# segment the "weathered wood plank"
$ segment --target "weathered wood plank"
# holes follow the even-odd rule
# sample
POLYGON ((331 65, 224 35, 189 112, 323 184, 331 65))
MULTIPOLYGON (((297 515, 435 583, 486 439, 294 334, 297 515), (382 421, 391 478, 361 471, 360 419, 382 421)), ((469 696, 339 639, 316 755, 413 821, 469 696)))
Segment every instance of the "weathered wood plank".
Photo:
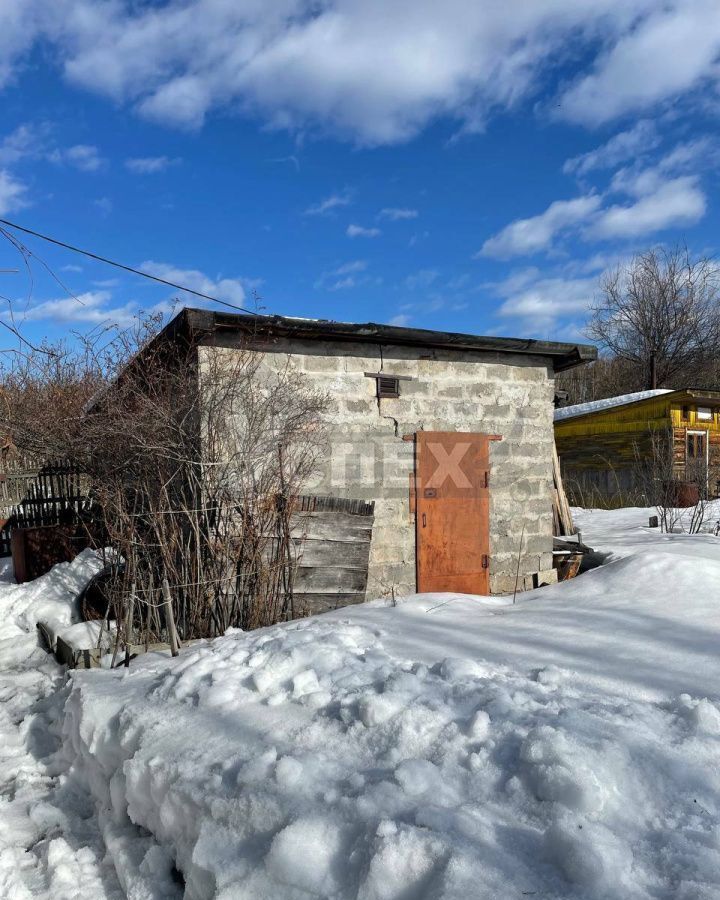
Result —
POLYGON ((296 543, 299 564, 305 567, 317 566, 336 567, 367 568, 369 556, 369 543, 365 541, 346 541, 309 539, 303 542, 296 543))
POLYGON ((298 513, 291 516, 290 527, 291 536, 295 539, 299 539, 304 536, 308 539, 362 542, 370 542, 372 534, 373 517, 343 515, 335 513, 298 513))
POLYGON ((305 567, 301 565, 295 571, 294 590, 298 593, 313 593, 322 594, 337 593, 364 594, 367 582, 367 568, 335 567, 329 566, 305 567))
POLYGON ((304 612, 311 614, 324 612, 364 602, 365 597, 364 593, 337 593, 333 594, 295 593, 293 597, 294 608, 297 614, 304 612))
POLYGON ((557 535, 567 535, 575 533, 575 528, 564 488, 557 449, 554 441, 553 443, 552 458, 553 466, 554 494, 553 512, 555 529, 554 530, 557 535))

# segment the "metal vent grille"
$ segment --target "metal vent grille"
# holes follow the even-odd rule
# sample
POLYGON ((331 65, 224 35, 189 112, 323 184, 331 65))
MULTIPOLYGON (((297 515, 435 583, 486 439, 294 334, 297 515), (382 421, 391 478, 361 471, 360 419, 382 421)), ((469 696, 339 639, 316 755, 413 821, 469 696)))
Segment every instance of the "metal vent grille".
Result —
POLYGON ((396 398, 400 396, 399 379, 395 377, 381 375, 377 377, 377 394, 378 398, 396 398))

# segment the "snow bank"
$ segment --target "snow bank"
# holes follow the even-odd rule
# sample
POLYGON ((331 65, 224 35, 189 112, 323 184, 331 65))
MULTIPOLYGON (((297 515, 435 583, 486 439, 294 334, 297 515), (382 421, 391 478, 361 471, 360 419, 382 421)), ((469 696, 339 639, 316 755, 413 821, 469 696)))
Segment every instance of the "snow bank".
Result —
POLYGON ((559 421, 581 415, 621 406, 669 393, 675 392, 671 389, 652 389, 603 399, 559 408, 554 411, 554 420, 559 421))
POLYGON ((80 593, 95 574, 103 569, 102 558, 94 550, 85 549, 71 562, 61 563, 53 567, 51 571, 27 584, 6 586, 2 593, 2 615, 23 632, 34 633, 38 622, 42 623, 53 646, 63 630, 80 621, 77 599, 80 593))
MULTIPOLYGON (((713 536, 660 536, 647 530, 609 565, 569 583, 534 592, 515 606, 456 595, 410 597, 395 606, 377 603, 253 633, 238 633, 185 650, 176 661, 147 656, 128 671, 76 673, 66 711, 65 739, 103 816, 106 837, 139 824, 158 846, 161 882, 172 860, 186 881, 186 898, 231 900, 322 897, 389 900, 493 898, 523 896, 593 898, 720 897, 720 777, 716 760, 720 741, 720 621, 717 599, 699 586, 720 582, 720 543, 713 536)), ((121 882, 134 872, 120 860, 121 882)))
POLYGON ((4 900, 85 900, 121 900, 125 897, 96 823, 94 802, 84 786, 84 780, 75 778, 70 760, 63 752, 60 733, 64 704, 68 694, 64 671, 39 644, 35 621, 43 617, 55 634, 76 619, 75 597, 99 566, 99 561, 87 551, 73 562, 56 566, 50 573, 24 586, 9 582, 9 571, 0 583, 0 897, 4 900))
MULTIPOLYGON (((711 586, 720 582, 720 541, 712 535, 661 535, 647 527, 647 510, 577 513, 583 535, 611 561, 576 580, 523 595, 518 602, 445 594, 403 598, 396 604, 374 603, 246 634, 234 631, 223 638, 185 648, 177 659, 150 652, 126 669, 75 671, 66 688, 46 654, 0 672, 0 785, 0 857, 0 896, 15 897, 259 900, 468 900, 513 897, 715 900, 720 897, 720 653, 720 604, 711 586)), ((0 586, 0 597, 28 622, 32 617, 15 592, 37 589, 0 586)))

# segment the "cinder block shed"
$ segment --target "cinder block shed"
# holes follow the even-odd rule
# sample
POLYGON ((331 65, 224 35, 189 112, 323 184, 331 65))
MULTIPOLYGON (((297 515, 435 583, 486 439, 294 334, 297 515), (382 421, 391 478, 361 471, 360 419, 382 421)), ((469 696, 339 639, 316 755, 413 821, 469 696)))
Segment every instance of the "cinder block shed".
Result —
POLYGON ((552 475, 554 374, 595 359, 596 348, 580 344, 480 336, 374 324, 358 324, 184 309, 163 331, 165 340, 191 339, 198 344, 198 371, 215 355, 214 363, 238 352, 258 352, 269 369, 289 366, 331 396, 327 412, 328 442, 322 471, 307 491, 315 500, 304 509, 308 517, 332 509, 337 518, 335 527, 321 535, 323 543, 365 541, 365 558, 346 551, 328 564, 319 545, 301 560, 300 587, 313 611, 373 598, 419 591, 457 591, 481 594, 510 592, 514 588, 519 557, 519 589, 527 589, 552 576, 552 475))

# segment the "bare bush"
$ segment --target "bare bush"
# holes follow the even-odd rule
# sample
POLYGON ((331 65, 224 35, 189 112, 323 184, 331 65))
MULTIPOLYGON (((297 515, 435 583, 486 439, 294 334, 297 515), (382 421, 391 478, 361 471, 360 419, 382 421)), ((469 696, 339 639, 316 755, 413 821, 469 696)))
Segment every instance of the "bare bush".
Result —
POLYGON ((138 318, 135 326, 118 334, 114 330, 98 329, 84 336, 76 335, 73 340, 48 343, 22 353, 10 354, 0 358, 0 428, 3 443, 14 446, 40 463, 49 458, 69 456, 81 444, 85 410, 95 397, 112 382, 138 351, 158 333, 161 323, 159 315, 138 318))
POLYGON ((253 628, 295 617, 292 580, 297 546, 290 529, 295 499, 315 468, 323 446, 320 417, 327 398, 306 388, 290 368, 265 367, 263 355, 243 350, 199 354, 194 345, 168 358, 166 346, 147 349, 87 415, 84 433, 86 455, 84 465, 91 475, 109 542, 124 559, 111 590, 116 621, 123 622, 129 595, 139 604, 135 624, 147 640, 158 639, 169 631, 161 588, 165 578, 170 586, 175 623, 181 639, 222 634, 228 627, 253 628))
POLYGON ((707 463, 699 460, 696 465, 687 471, 684 479, 678 479, 674 469, 673 450, 673 431, 671 427, 651 429, 642 446, 635 444, 635 479, 648 505, 656 508, 662 532, 670 533, 681 530, 691 534, 699 533, 705 520, 709 500, 707 463))
POLYGON ((116 643, 151 642, 171 638, 173 621, 181 640, 222 634, 230 627, 255 628, 302 614, 294 605, 293 576, 298 540, 290 531, 295 500, 316 467, 323 448, 324 434, 321 419, 328 398, 308 388, 290 366, 269 366, 261 353, 244 350, 205 352, 192 342, 186 345, 156 339, 134 356, 135 339, 127 336, 100 355, 87 349, 65 359, 69 399, 57 416, 48 412, 57 389, 55 369, 36 367, 22 379, 15 375, 18 397, 38 399, 20 410, 14 403, 9 423, 19 440, 77 461, 89 481, 94 513, 91 530, 94 543, 112 548, 105 587, 107 619, 116 622, 116 643), (166 604, 162 583, 169 585, 171 605, 166 604))

